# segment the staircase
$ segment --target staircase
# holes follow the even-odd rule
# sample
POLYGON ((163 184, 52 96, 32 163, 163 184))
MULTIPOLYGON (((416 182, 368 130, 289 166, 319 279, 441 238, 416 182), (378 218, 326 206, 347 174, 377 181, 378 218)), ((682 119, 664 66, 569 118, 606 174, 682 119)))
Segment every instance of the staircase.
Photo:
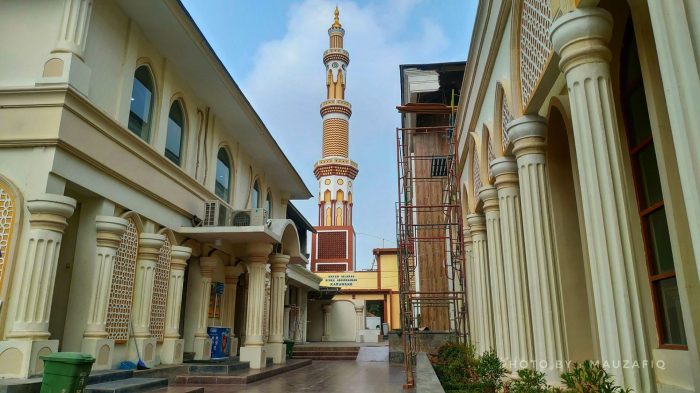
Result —
POLYGON ((141 392, 164 393, 204 393, 203 387, 185 386, 168 386, 168 378, 156 378, 134 377, 134 371, 129 370, 125 371, 120 370, 118 371, 110 371, 91 374, 88 378, 88 384, 85 390, 86 393, 134 393, 141 392))
POLYGON ((360 349, 359 347, 349 346, 324 346, 302 345, 295 345, 293 352, 293 359, 331 360, 356 360, 358 354, 360 349))

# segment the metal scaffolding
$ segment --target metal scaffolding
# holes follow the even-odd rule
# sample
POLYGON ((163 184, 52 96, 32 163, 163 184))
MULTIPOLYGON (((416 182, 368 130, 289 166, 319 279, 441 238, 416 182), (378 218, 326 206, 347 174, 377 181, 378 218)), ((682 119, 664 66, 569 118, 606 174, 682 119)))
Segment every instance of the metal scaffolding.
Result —
POLYGON ((419 344, 417 338, 425 324, 421 319, 421 315, 447 315, 450 337, 456 342, 465 342, 467 338, 467 325, 462 221, 458 167, 454 126, 454 107, 440 104, 410 104, 398 108, 401 113, 426 114, 445 119, 445 125, 426 127, 397 128, 398 200, 396 208, 397 218, 397 242, 399 249, 399 266, 402 333, 406 379, 405 389, 414 386, 413 378, 415 357, 419 344), (444 290, 436 290, 435 286, 421 285, 427 278, 444 282, 444 290), (432 149, 425 149, 418 145, 432 140, 432 149), (430 276, 421 279, 421 274, 430 276))

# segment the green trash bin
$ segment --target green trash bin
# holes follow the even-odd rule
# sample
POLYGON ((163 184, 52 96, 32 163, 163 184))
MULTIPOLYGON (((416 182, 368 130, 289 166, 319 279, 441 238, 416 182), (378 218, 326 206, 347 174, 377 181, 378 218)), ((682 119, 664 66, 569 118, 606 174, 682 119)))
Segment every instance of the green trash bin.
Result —
POLYGON ((295 342, 292 340, 284 339, 283 341, 286 346, 286 357, 287 359, 291 359, 293 355, 293 349, 295 342))
POLYGON ((40 357, 44 362, 44 371, 41 389, 40 393, 83 393, 88 381, 92 365, 96 359, 87 354, 74 352, 59 352, 40 357))

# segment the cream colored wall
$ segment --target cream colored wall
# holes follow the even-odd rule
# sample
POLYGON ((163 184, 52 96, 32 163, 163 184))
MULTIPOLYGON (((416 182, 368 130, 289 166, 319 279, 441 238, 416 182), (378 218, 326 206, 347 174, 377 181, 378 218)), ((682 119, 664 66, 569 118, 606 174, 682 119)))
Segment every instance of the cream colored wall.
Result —
POLYGON ((62 2, 50 0, 42 0, 31 5, 31 21, 15 16, 26 10, 28 3, 22 0, 8 0, 2 2, 2 12, 0 12, 0 23, 3 27, 3 31, 8 33, 0 34, 0 48, 2 48, 2 61, 0 61, 0 86, 34 86, 35 82, 41 78, 43 71, 43 65, 46 60, 46 56, 53 48, 61 20, 63 6, 62 2))
POLYGON ((330 329, 331 337, 330 341, 355 341, 356 337, 356 315, 354 305, 351 301, 345 300, 338 301, 334 300, 331 309, 331 320, 330 329))

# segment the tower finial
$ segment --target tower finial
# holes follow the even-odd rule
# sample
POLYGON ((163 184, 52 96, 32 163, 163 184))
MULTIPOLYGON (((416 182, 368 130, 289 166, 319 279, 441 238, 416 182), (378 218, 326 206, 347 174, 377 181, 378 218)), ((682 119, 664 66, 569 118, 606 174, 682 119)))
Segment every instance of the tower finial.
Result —
POLYGON ((341 28, 342 26, 339 21, 339 16, 340 12, 338 7, 337 4, 334 13, 334 22, 332 26, 332 28, 341 28))

